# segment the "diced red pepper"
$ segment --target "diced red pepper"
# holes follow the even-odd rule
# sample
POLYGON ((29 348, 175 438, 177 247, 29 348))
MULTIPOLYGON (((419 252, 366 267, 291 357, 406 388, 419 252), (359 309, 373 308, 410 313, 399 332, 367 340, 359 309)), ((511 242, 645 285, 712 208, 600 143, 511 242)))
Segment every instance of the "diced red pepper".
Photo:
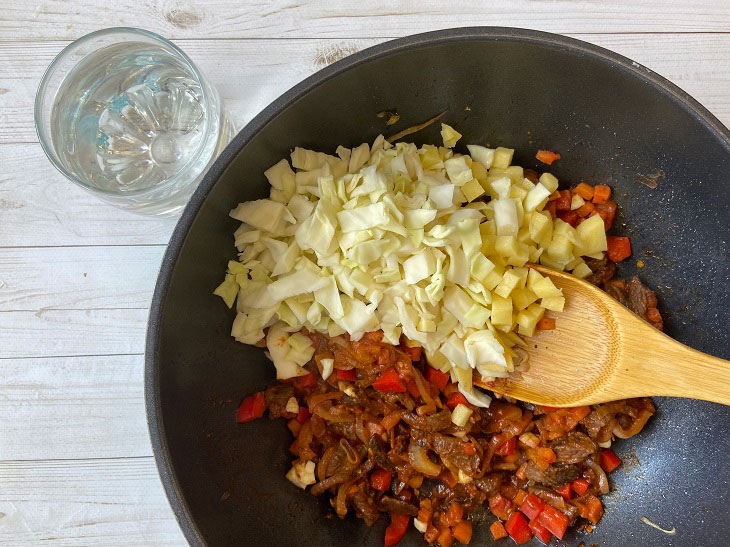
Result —
POLYGON ((613 262, 619 262, 627 258, 631 255, 631 246, 629 238, 624 236, 606 236, 607 242, 607 257, 613 262))
POLYGON ((522 505, 527 497, 528 495, 526 491, 519 489, 513 498, 514 503, 518 505, 522 505))
POLYGON ((422 349, 420 346, 411 347, 411 346, 402 345, 397 347, 406 354, 410 357, 411 361, 419 361, 421 357, 422 349))
POLYGON ((602 449, 600 456, 600 464, 603 469, 607 472, 611 472, 614 470, 622 463, 620 458, 610 449, 602 449))
POLYGON ((580 218, 577 212, 569 210, 567 211, 558 212, 557 215, 560 219, 574 227, 576 226, 580 218))
POLYGON ((336 370, 337 379, 344 381, 357 381, 357 372, 355 368, 346 370, 340 369, 336 370))
POLYGON ((529 527, 532 532, 540 541, 546 545, 548 545, 552 537, 551 532, 541 523, 536 519, 530 521, 529 527))
POLYGON ((383 492, 387 491, 390 487, 391 483, 392 475, 390 471, 383 469, 376 469, 370 476, 370 484, 373 489, 377 491, 383 492))
POLYGON ((426 380, 440 390, 444 389, 448 383, 450 376, 447 374, 439 370, 427 365, 425 373, 426 380))
POLYGON ((397 544, 403 537, 407 531, 410 520, 410 515, 391 513, 391 524, 386 529, 384 543, 385 547, 391 547, 397 544))
POLYGON ((558 488, 556 488, 556 492, 562 497, 566 500, 570 500, 572 496, 571 484, 569 483, 568 483, 558 488))
POLYGON ((603 220, 607 232, 612 226, 615 216, 617 210, 617 206, 616 202, 612 200, 608 200, 605 204, 596 204, 594 212, 590 215, 599 214, 603 220))
POLYGON ((527 522, 522 514, 518 512, 513 512, 505 524, 505 529, 507 532, 513 539, 519 545, 527 543, 532 538, 532 533, 527 522))
POLYGON ((510 500, 500 494, 497 494, 489 498, 489 508, 493 514, 502 520, 507 520, 513 510, 513 506, 510 500))
POLYGON ((464 395, 460 392, 456 391, 448 395, 446 399, 446 405, 449 409, 453 410, 458 404, 462 404, 466 405, 468 402, 464 395))
POLYGON ((538 496, 533 493, 529 493, 520 507, 520 511, 526 515, 530 520, 534 520, 542 511, 545 505, 545 504, 538 496))
POLYGON ((607 202, 610 198, 611 194, 611 188, 608 186, 599 184, 594 187, 594 194, 592 200, 594 204, 603 204, 607 202))
POLYGON ((375 381, 372 385, 377 390, 383 392, 399 392, 401 393, 406 391, 406 386, 395 370, 391 368, 382 373, 375 381))
POLYGON ((563 513, 550 505, 546 504, 538 517, 539 522, 549 530, 553 535, 562 540, 569 523, 569 518, 563 513))
POLYGON ((503 524, 497 519, 490 527, 490 531, 496 541, 497 540, 505 538, 508 535, 505 529, 503 524))
POLYGON ((499 456, 507 456, 511 455, 515 452, 516 446, 516 437, 513 437, 500 444, 495 451, 495 454, 499 456))
POLYGON ((549 201, 542 210, 549 212, 553 218, 556 216, 556 201, 549 201))
POLYGON ((594 204, 590 202, 586 202, 586 203, 577 209, 575 210, 579 217, 584 218, 590 215, 595 209, 594 204))
POLYGON ((584 495, 588 491, 590 484, 585 478, 580 478, 573 481, 571 485, 573 490, 580 496, 584 495))
POLYGON ((250 396, 244 399, 238 409, 237 414, 237 423, 245 423, 262 417, 266 408, 265 395, 263 391, 261 391, 250 396))
POLYGON ((306 406, 300 406, 299 409, 296 419, 300 424, 304 424, 305 423, 310 419, 311 415, 311 414, 309 410, 306 406))
POLYGON ((296 377, 293 379, 293 383, 296 388, 301 390, 302 389, 317 386, 317 379, 314 374, 311 372, 303 376, 296 377))
POLYGON ((559 190, 559 196, 556 202, 556 209, 558 212, 563 211, 570 211, 571 207, 571 195, 569 190, 559 190))
POLYGON ((439 473, 438 479, 444 484, 450 488, 454 488, 458 483, 457 478, 447 469, 439 473))
POLYGON ((537 160, 550 166, 554 161, 561 159, 561 154, 550 151, 544 150, 539 150, 536 155, 537 160))

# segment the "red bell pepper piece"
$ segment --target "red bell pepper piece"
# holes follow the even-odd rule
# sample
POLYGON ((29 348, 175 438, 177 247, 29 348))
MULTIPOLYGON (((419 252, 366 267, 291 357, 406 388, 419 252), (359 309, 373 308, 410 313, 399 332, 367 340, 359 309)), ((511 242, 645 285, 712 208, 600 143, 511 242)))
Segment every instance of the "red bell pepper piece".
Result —
POLYGON ((622 463, 620 458, 610 449, 605 449, 601 451, 600 458, 600 464, 603 469, 607 472, 611 472, 614 470, 622 463))
POLYGON ((425 376, 427 381, 436 387, 440 390, 444 389, 448 383, 450 376, 447 374, 439 370, 429 366, 427 366, 425 376))
POLYGON ((550 505, 546 504, 538 517, 539 522, 553 534, 558 538, 562 540, 569 523, 569 518, 563 513, 550 505))
POLYGON ((533 493, 529 493, 520 508, 520 511, 526 515, 530 520, 534 520, 541 513, 544 508, 545 504, 540 498, 533 493))
POLYGON ((553 201, 549 201, 542 210, 549 212, 551 216, 551 217, 555 218, 556 214, 556 202, 557 200, 553 201))
POLYGON ((377 469, 371 474, 370 479, 370 484, 373 489, 377 491, 383 492, 387 491, 390 487, 391 483, 392 475, 390 471, 383 469, 377 469))
POLYGON ((459 404, 463 404, 465 405, 469 403, 463 394, 457 391, 448 395, 445 403, 448 408, 452 410, 459 404))
POLYGON ((306 406, 300 406, 299 409, 296 419, 300 424, 304 424, 305 423, 310 419, 311 415, 311 414, 309 410, 306 406))
POLYGON ((570 483, 566 483, 566 484, 558 488, 556 488, 556 492, 562 497, 566 500, 570 500, 572 496, 571 484, 570 483))
POLYGON ((563 211, 570 211, 571 205, 571 195, 569 190, 559 190, 559 196, 556 202, 556 211, 560 212, 563 211))
POLYGON ((580 478, 573 481, 571 485, 573 490, 580 496, 584 495, 588 491, 590 484, 585 478, 580 478))
POLYGON ((410 357, 411 361, 419 361, 421 357, 422 348, 418 346, 412 347, 404 345, 401 345, 397 347, 406 354, 410 357))
POLYGON ((296 377, 292 380, 294 385, 297 389, 301 390, 305 388, 313 387, 317 385, 317 379, 314 374, 311 372, 303 376, 296 377))
POLYGON ((340 369, 336 370, 337 379, 344 381, 357 381, 357 372, 355 368, 346 370, 340 369))
POLYGON ((505 524, 505 529, 515 542, 520 545, 528 542, 532 538, 532 533, 527 522, 522 514, 518 512, 513 512, 505 524))
POLYGON ((514 454, 516 447, 516 438, 512 437, 506 441, 502 442, 495 451, 495 454, 499 456, 508 456, 514 454))
POLYGON ((406 391, 406 386, 395 370, 391 368, 382 373, 375 381, 372 385, 377 390, 383 392, 399 392, 401 393, 406 391))
POLYGON ((489 498, 489 508, 493 514, 502 520, 507 520, 513 511, 513 504, 509 499, 499 494, 497 494, 489 498))
POLYGON ((407 385, 407 390, 410 395, 415 399, 418 399, 420 396, 420 392, 416 383, 414 380, 410 380, 407 385))
POLYGON ((607 236, 607 257, 613 262, 619 262, 627 258, 631 255, 631 246, 629 238, 624 236, 607 236))
POLYGON ((384 543, 385 547, 391 547, 397 544, 403 537, 407 531, 410 520, 410 515, 391 513, 391 524, 386 529, 384 543))
POLYGON ((262 417, 266 408, 265 395, 263 391, 262 391, 245 398, 239 407, 237 413, 237 423, 245 423, 262 417))
POLYGON ((529 522, 529 527, 532 532, 540 541, 546 545, 548 545, 552 537, 551 532, 542 524, 536 519, 529 522))
POLYGON ((578 212, 569 210, 567 211, 558 212, 557 215, 560 219, 574 227, 575 227, 580 219, 578 212))

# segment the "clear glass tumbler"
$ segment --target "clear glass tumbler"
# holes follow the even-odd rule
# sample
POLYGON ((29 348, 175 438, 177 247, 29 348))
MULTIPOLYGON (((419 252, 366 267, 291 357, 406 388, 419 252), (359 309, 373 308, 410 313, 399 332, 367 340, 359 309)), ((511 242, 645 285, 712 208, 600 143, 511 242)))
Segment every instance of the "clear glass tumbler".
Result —
POLYGON ((54 166, 68 179, 107 202, 124 209, 143 214, 167 216, 179 214, 209 166, 233 137, 234 129, 218 94, 184 52, 167 40, 151 32, 133 28, 111 28, 89 34, 70 44, 54 59, 41 80, 35 102, 35 123, 41 145, 54 166))

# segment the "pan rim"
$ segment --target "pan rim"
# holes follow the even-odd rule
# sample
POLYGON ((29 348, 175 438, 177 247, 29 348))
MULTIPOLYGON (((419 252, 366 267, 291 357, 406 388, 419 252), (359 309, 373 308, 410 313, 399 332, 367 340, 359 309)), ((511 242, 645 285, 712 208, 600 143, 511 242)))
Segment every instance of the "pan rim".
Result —
POLYGON ((191 514, 172 465, 161 414, 159 375, 159 351, 162 319, 166 298, 176 262, 191 227, 210 191, 239 153, 262 129, 284 110, 321 85, 342 73, 375 60, 417 48, 461 41, 485 41, 522 42, 560 50, 566 50, 598 60, 645 82, 658 92, 670 98, 688 113, 698 120, 730 150, 730 131, 708 110, 686 92, 665 78, 631 59, 601 47, 576 39, 556 34, 520 28, 483 26, 455 28, 425 32, 387 41, 355 53, 324 68, 295 85, 272 102, 243 127, 213 164, 190 199, 175 227, 162 260, 151 304, 146 335, 144 383, 146 413, 150 438, 157 468, 168 500, 180 527, 189 544, 195 547, 207 545, 191 514))

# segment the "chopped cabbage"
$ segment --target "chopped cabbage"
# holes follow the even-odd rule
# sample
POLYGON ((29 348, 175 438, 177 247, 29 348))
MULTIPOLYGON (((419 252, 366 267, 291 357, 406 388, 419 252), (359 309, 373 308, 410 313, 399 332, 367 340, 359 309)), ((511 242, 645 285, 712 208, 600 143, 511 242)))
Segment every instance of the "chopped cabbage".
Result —
MULTIPOLYGON (((431 365, 451 374, 470 404, 488 407, 490 398, 470 385, 475 372, 487 381, 512 372, 511 348, 520 335, 532 335, 545 310, 562 311, 566 299, 550 279, 522 266, 530 259, 586 278, 591 273, 581 256, 602 257, 607 245, 601 217, 588 217, 576 229, 542 210, 559 181, 545 172, 536 185, 524 177, 523 168, 511 165, 514 150, 469 144, 467 156, 451 150, 462 136, 449 125, 441 125, 444 147, 399 143, 394 147, 382 137, 351 149, 339 147, 335 156, 296 147, 289 160, 283 159, 264 172, 271 186, 269 198, 239 204, 229 215, 242 223, 233 236, 239 259, 228 263, 224 280, 213 292, 237 311, 230 333, 236 340, 251 344, 264 340, 280 379, 306 374, 304 367, 315 351, 309 338, 299 333, 302 328, 335 336, 346 333, 355 341, 367 332, 381 329, 387 342, 398 345, 401 336, 422 346, 431 365)), ((319 361, 325 379, 334 371, 332 359, 319 361)), ((292 469, 295 481, 307 482, 292 469)), ((575 199, 572 208, 583 205, 575 199)))

